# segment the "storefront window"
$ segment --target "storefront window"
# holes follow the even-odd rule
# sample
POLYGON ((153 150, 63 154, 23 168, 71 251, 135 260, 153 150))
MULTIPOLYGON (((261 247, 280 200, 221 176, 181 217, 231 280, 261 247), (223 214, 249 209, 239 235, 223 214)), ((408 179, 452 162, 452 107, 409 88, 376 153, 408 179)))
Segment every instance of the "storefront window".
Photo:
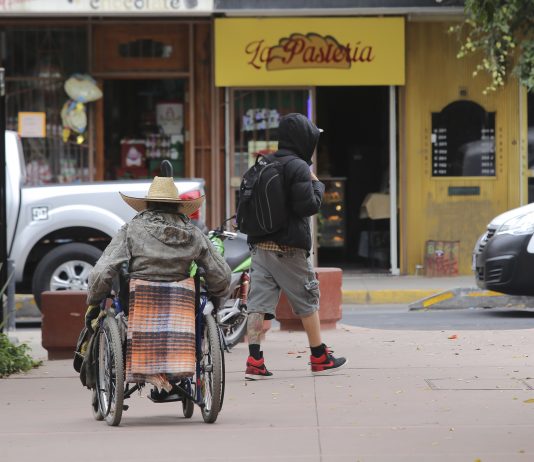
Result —
POLYGON ((495 133, 495 113, 488 113, 479 105, 470 101, 457 101, 445 107, 441 112, 432 114, 432 132, 431 136, 432 150, 432 176, 437 177, 490 176, 496 176, 495 133))
POLYGON ((64 142, 61 110, 69 98, 64 89, 65 80, 74 73, 87 73, 87 33, 85 27, 49 26, 15 26, 0 28, 0 49, 2 65, 6 70, 6 89, 7 129, 18 130, 20 112, 31 112, 44 113, 46 122, 44 137, 22 137, 28 176, 27 184, 34 185, 52 183, 69 183, 90 179, 88 146, 86 138, 64 142))
POLYGON ((289 113, 296 112, 308 115, 308 102, 309 94, 308 90, 237 90, 233 91, 234 99, 234 122, 233 161, 231 165, 231 185, 235 200, 233 206, 237 206, 237 201, 240 181, 243 174, 255 161, 258 155, 271 153, 277 150, 277 130, 280 117, 289 113))
POLYGON ((104 87, 104 101, 105 109, 104 120, 105 130, 104 137, 105 147, 106 179, 129 179, 150 178, 159 173, 159 167, 162 160, 168 159, 173 166, 174 177, 184 176, 184 106, 186 81, 182 79, 157 80, 106 80, 104 87))

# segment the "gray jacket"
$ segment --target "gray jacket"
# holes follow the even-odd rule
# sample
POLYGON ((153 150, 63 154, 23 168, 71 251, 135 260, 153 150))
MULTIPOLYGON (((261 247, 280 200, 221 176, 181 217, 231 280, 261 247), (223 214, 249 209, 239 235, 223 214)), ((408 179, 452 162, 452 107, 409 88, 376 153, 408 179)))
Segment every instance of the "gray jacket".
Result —
POLYGON ((213 296, 224 297, 229 287, 231 271, 224 259, 202 232, 187 218, 182 215, 151 210, 144 210, 135 216, 130 223, 124 225, 107 247, 90 274, 87 300, 88 304, 99 304, 111 291, 113 282, 118 275, 122 264, 129 261, 129 277, 155 281, 179 281, 188 278, 190 266, 193 261, 206 270, 206 281, 208 290, 213 296))

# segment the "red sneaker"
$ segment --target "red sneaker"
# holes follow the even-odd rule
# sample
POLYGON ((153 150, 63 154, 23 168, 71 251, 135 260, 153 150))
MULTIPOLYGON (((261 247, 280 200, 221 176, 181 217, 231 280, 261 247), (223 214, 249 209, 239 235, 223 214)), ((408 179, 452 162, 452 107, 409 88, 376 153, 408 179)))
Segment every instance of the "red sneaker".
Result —
POLYGON ((329 374, 338 370, 347 364, 346 358, 342 357, 336 358, 332 355, 332 351, 327 347, 325 345, 325 351, 323 355, 319 357, 316 357, 312 355, 310 357, 310 362, 312 374, 315 375, 329 374))
POLYGON ((250 355, 247 360, 246 367, 245 380, 262 380, 271 377, 273 374, 269 371, 267 369, 264 363, 264 359, 263 357, 258 360, 255 359, 250 355))

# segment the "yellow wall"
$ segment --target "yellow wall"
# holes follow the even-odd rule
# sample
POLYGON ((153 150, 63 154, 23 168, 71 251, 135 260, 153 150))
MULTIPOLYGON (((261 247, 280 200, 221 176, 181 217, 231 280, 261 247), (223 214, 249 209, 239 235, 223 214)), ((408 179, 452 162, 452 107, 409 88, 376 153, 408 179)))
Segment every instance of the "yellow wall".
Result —
MULTIPOLYGON (((471 76, 475 66, 475 59, 457 59, 458 44, 455 37, 446 33, 450 24, 434 22, 406 22, 406 86, 401 88, 399 109, 400 131, 400 216, 401 230, 400 241, 401 271, 405 274, 413 274, 417 265, 424 264, 425 241, 430 240, 460 241, 459 269, 461 274, 471 274, 471 254, 476 240, 494 216, 510 208, 520 206, 520 174, 519 106, 520 91, 516 80, 512 78, 504 88, 493 94, 485 96, 481 93, 487 83, 487 78, 471 76), (450 103, 461 99, 467 99, 478 103, 488 112, 496 112, 495 132, 496 138, 496 177, 431 178, 431 113, 440 111, 450 103), (480 196, 448 196, 448 186, 480 186, 480 196), (467 96, 460 96, 461 89, 467 91, 467 96)), ((521 156, 526 171, 525 149, 521 156)))

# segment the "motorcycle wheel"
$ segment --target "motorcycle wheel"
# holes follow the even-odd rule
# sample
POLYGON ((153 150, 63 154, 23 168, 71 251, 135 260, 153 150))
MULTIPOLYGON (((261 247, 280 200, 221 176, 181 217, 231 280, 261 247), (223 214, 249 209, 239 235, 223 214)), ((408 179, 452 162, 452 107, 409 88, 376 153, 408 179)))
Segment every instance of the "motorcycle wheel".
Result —
POLYGON ((248 316, 247 314, 246 307, 243 307, 239 316, 236 316, 235 320, 231 324, 223 325, 219 325, 220 329, 221 329, 225 344, 228 349, 232 348, 236 345, 241 342, 244 337, 246 333, 247 327, 247 320, 248 316))

